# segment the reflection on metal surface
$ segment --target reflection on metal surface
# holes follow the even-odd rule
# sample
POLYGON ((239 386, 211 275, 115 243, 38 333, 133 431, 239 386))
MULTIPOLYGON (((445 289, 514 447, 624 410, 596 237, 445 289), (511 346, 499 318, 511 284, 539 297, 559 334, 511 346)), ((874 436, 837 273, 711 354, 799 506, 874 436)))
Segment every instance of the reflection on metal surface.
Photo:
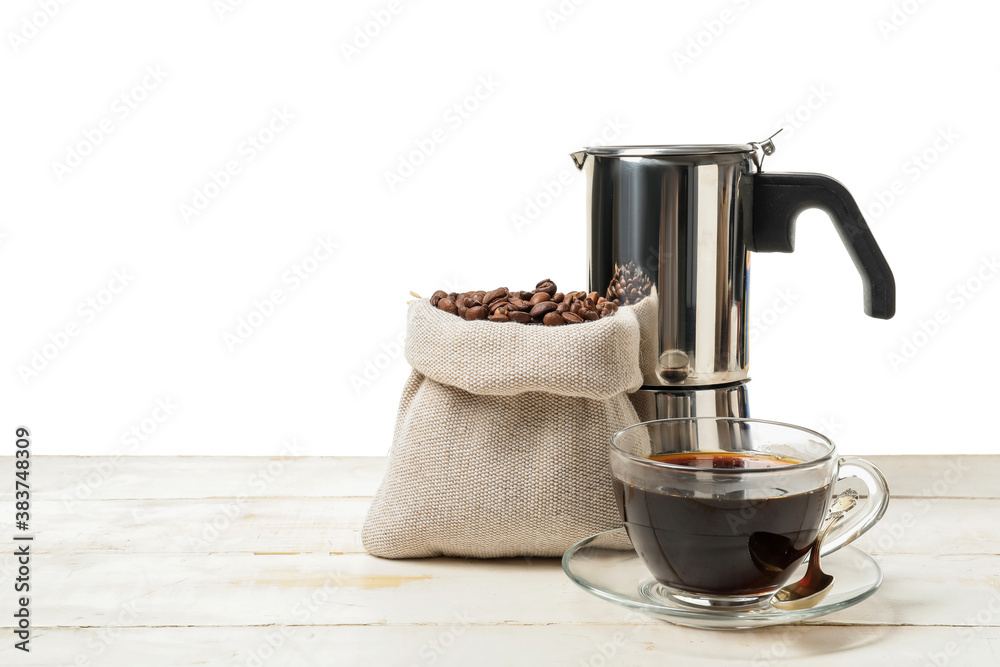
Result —
POLYGON ((750 417, 746 382, 722 387, 698 388, 643 388, 629 396, 641 422, 660 419, 684 417, 750 417))
POLYGON ((644 332, 659 342, 645 351, 654 357, 643 362, 645 384, 655 386, 708 386, 741 381, 747 378, 746 311, 748 252, 743 241, 743 226, 749 212, 754 150, 748 146, 691 147, 705 152, 686 154, 681 151, 644 151, 635 147, 594 149, 574 154, 574 161, 587 172, 587 212, 589 224, 589 288, 602 294, 620 285, 624 266, 641 286, 647 279, 658 295, 658 315, 652 325, 656 331, 644 332))

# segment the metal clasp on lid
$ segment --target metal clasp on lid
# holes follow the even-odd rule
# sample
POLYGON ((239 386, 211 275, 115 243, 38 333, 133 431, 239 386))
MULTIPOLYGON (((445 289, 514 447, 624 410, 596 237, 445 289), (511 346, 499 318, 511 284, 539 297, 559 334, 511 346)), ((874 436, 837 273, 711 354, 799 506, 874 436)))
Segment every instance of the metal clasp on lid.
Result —
POLYGON ((759 171, 762 167, 764 157, 773 154, 776 149, 772 140, 777 134, 781 132, 783 127, 769 137, 761 142, 749 142, 753 150, 753 160, 759 171))

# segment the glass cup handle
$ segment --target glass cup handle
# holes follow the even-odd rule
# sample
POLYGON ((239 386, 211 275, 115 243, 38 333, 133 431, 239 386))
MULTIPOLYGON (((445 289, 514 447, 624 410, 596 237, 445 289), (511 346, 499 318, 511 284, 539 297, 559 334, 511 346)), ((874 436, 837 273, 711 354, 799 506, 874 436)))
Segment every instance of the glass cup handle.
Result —
POLYGON ((866 532, 880 520, 886 511, 889 500, 889 493, 886 480, 877 467, 865 459, 854 457, 842 457, 839 462, 839 481, 852 478, 860 479, 868 488, 868 498, 862 506, 860 513, 851 512, 834 528, 823 542, 821 556, 831 553, 850 543, 866 532))

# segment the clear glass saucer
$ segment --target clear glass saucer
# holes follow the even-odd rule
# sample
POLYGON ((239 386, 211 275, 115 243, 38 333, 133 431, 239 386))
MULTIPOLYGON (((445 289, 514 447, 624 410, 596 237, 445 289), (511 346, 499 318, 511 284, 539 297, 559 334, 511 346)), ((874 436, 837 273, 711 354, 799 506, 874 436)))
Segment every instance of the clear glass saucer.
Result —
MULTIPOLYGON (((590 593, 628 608, 675 624, 706 629, 748 629, 800 621, 828 614, 854 605, 870 597, 882 582, 882 569, 870 555, 850 545, 822 558, 823 570, 836 578, 832 590, 816 607, 799 610, 784 610, 771 606, 750 610, 739 611, 697 608, 674 601, 662 591, 662 586, 653 579, 633 549, 624 527, 590 536, 574 545, 563 555, 562 566, 569 578, 590 593)), ((790 581, 797 581, 806 570, 803 564, 790 581)))

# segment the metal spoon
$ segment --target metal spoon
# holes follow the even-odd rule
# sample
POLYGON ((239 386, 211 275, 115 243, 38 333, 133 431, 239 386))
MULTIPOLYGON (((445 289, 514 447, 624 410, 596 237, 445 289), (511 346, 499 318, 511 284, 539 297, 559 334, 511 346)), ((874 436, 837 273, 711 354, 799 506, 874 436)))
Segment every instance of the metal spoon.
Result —
POLYGON ((847 489, 834 498, 829 511, 830 514, 838 512, 846 513, 855 507, 860 496, 859 493, 852 489, 847 489))
POLYGON ((822 543, 829 532, 857 503, 858 493, 849 489, 835 498, 825 523, 812 546, 809 563, 805 574, 802 579, 779 590, 772 599, 772 605, 783 610, 796 610, 814 607, 821 602, 832 589, 834 577, 823 572, 820 565, 820 555, 822 543))

